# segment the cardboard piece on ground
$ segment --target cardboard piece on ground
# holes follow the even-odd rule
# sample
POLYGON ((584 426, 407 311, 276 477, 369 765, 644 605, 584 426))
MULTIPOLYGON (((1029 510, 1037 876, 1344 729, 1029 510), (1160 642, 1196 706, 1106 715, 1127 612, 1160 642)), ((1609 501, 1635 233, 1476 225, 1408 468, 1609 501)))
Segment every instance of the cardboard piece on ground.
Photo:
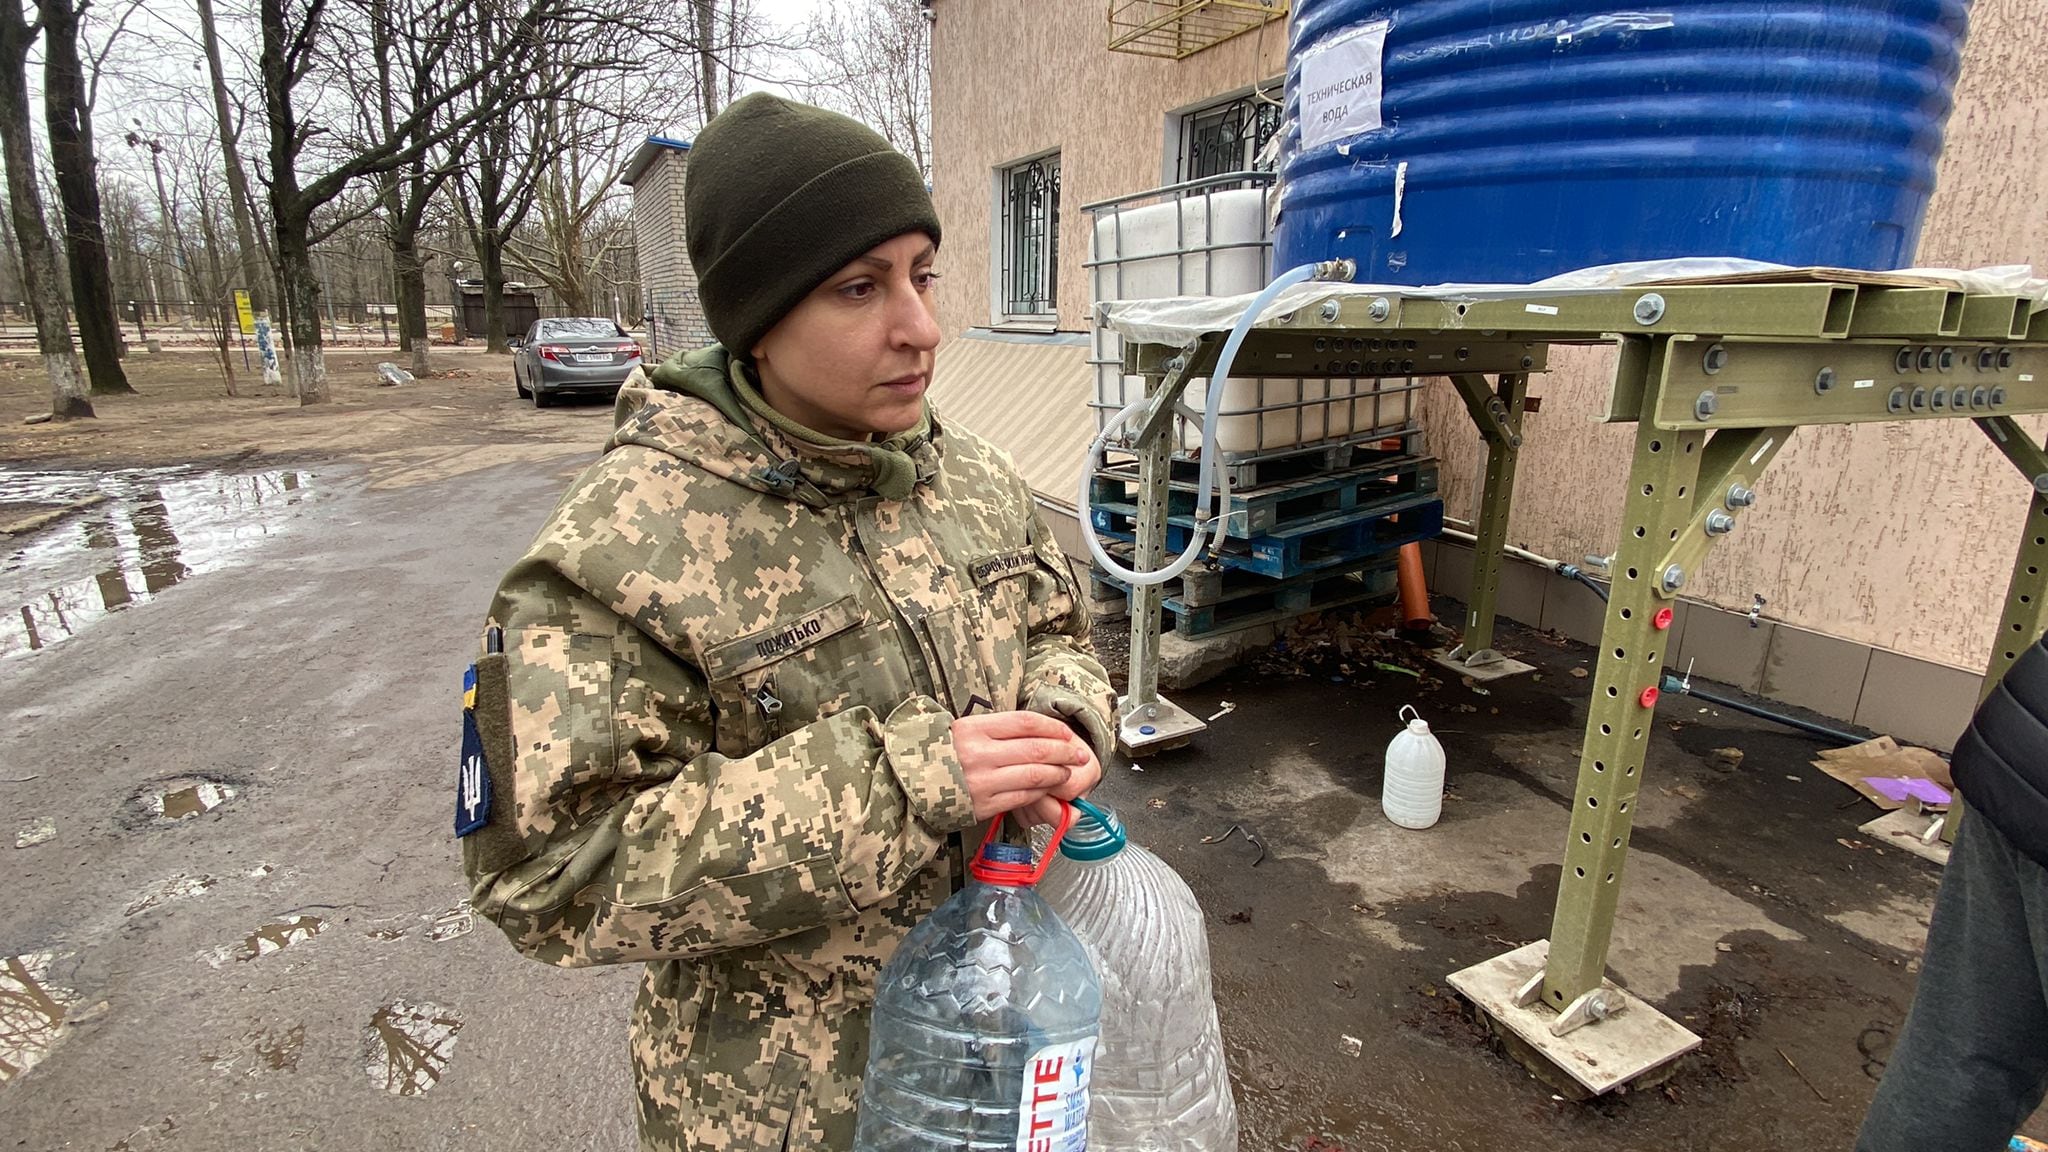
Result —
MULTIPOLYGON (((1954 785, 1947 763, 1931 750, 1900 745, 1889 736, 1882 736, 1847 748, 1822 750, 1812 765, 1853 788, 1883 809, 1896 810, 1906 806, 1906 800, 1892 798, 1868 782, 1870 777, 1924 779, 1947 791, 1953 791, 1954 785)), ((1938 810, 1946 805, 1924 805, 1938 810)))
POLYGON ((1860 826, 1859 831, 1879 845, 1909 852, 1944 866, 1948 863, 1952 846, 1937 837, 1931 844, 1922 839, 1931 817, 1902 809, 1877 818, 1860 826))

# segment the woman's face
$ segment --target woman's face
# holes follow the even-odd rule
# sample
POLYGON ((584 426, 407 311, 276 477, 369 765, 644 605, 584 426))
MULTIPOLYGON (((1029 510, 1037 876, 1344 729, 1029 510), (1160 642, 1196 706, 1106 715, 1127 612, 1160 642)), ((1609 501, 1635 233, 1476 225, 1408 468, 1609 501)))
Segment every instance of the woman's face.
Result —
POLYGON ((880 244, 831 275, 765 334, 752 351, 766 401, 777 411, 813 431, 850 441, 888 437, 918 424, 939 338, 934 296, 936 244, 922 232, 912 232, 880 244))

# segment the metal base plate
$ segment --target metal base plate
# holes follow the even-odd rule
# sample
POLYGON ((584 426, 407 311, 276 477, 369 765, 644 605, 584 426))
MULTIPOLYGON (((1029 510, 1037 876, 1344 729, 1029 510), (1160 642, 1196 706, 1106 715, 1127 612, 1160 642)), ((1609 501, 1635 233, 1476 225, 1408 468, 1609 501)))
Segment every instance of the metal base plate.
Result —
POLYGON ((1932 843, 1924 843, 1921 839, 1931 821, 1939 818, 1937 814, 1916 814, 1902 807, 1864 824, 1859 829, 1875 846, 1902 849, 1946 867, 1950 857, 1951 845, 1937 837, 1932 843))
POLYGON ((1525 1008, 1515 1004, 1516 990, 1544 967, 1549 943, 1544 939, 1452 974, 1447 981, 1519 1044, 1510 1047, 1530 1050, 1592 1095, 1600 1095, 1664 1067, 1701 1044, 1701 1038, 1611 982, 1603 979, 1603 986, 1622 995, 1628 1007, 1616 1016, 1581 1027, 1561 1037, 1551 1035, 1550 1027, 1559 1014, 1540 1004, 1525 1008))
MULTIPOLYGON (((1126 757, 1136 758, 1185 746, 1207 727, 1206 723, 1163 698, 1156 700, 1156 714, 1123 718, 1119 725, 1118 751, 1126 757)), ((1121 718, 1127 697, 1118 700, 1118 713, 1121 718)))
POLYGON ((1516 675, 1535 671, 1534 666, 1514 659, 1504 657, 1498 661, 1479 665, 1469 666, 1451 656, 1449 649, 1439 649, 1431 654, 1431 660, 1438 665, 1461 676, 1468 676, 1479 682, 1489 682, 1516 675))

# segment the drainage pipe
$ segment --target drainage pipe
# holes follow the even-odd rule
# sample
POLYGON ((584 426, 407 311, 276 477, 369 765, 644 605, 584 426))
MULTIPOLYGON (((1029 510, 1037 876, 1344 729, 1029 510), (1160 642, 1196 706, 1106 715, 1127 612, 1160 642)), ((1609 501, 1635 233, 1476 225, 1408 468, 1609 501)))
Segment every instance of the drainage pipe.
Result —
POLYGON ((1828 726, 1800 719, 1762 706, 1690 686, 1688 681, 1667 672, 1663 678, 1663 691, 1692 697, 1720 707, 1727 708, 1782 725, 1846 746, 1863 743, 1866 739, 1828 726))
MULTIPOLYGON (((1666 673, 1663 679, 1662 691, 1694 697, 1704 702, 1753 716, 1847 746, 1863 743, 1865 739, 1825 725, 1803 720, 1769 708, 1690 686, 1688 681, 1666 673)), ((1608 598, 1608 590, 1575 565, 1553 560, 1513 546, 1505 546, 1504 553, 1538 565, 1587 587, 1605 602, 1608 598)), ((1446 519, 1443 537, 1476 545, 1476 537, 1466 530, 1470 525, 1446 519)))

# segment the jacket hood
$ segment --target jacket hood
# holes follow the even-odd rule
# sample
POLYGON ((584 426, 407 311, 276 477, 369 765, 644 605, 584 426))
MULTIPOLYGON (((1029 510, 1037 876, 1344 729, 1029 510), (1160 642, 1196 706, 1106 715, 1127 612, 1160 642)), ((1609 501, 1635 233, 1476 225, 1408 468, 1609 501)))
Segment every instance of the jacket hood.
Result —
POLYGON ((938 472, 940 434, 928 404, 918 426, 879 443, 839 440, 811 431, 769 408, 750 377, 746 365, 717 344, 669 357, 647 375, 636 372, 619 391, 614 414, 615 428, 605 450, 629 444, 654 449, 745 487, 818 506, 874 494, 893 500, 907 499, 918 485, 928 483, 938 472))

